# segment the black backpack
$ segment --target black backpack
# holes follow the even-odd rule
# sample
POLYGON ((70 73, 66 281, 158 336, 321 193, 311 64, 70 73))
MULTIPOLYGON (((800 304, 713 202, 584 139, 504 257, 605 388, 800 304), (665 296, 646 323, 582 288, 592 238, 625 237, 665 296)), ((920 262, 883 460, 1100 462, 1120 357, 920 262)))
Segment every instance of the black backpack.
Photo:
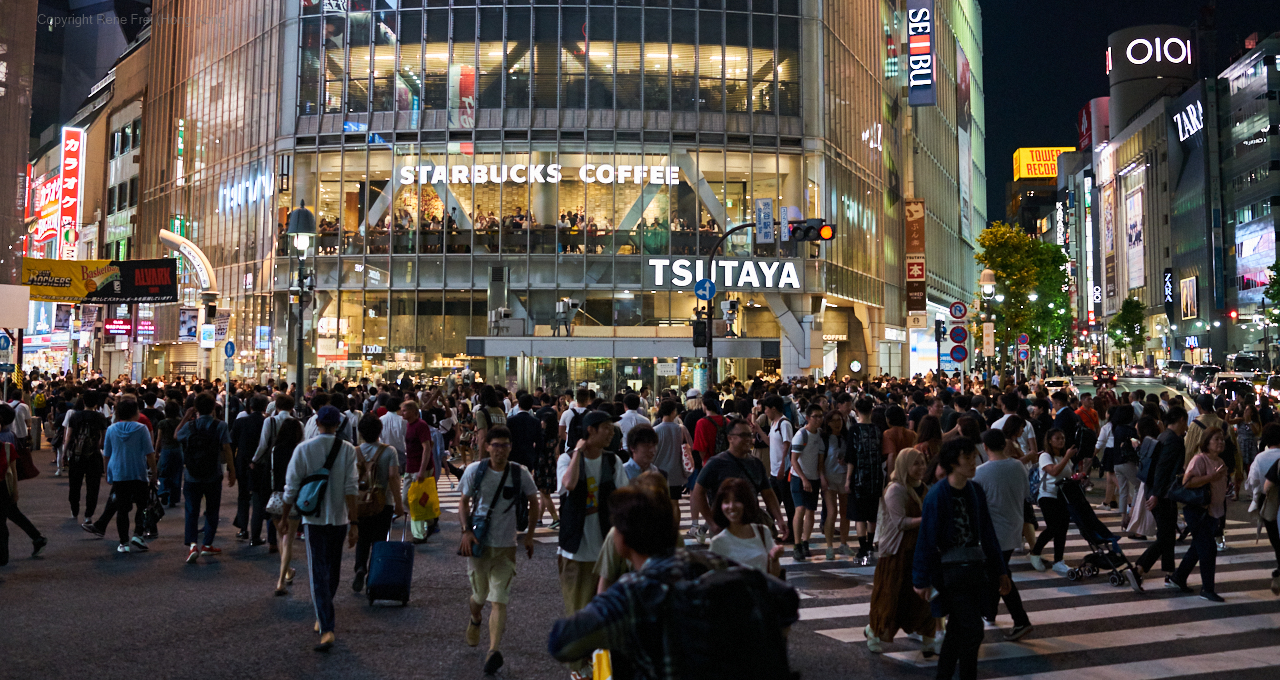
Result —
POLYGON ((592 409, 585 408, 581 411, 575 411, 566 429, 566 450, 572 452, 581 438, 585 435, 585 429, 583 424, 587 413, 592 409))
POLYGON ((74 435, 69 443, 68 456, 70 462, 79 463, 89 460, 96 455, 100 456, 99 440, 103 429, 97 426, 96 420, 86 412, 80 412, 74 417, 71 425, 74 429, 74 435))
POLYGON ((736 565, 717 569, 703 556, 691 552, 689 559, 697 564, 698 575, 690 579, 673 569, 662 604, 663 644, 676 666, 675 676, 703 680, 786 679, 799 677, 789 667, 781 613, 787 610, 794 613, 798 606, 798 596, 793 588, 778 583, 771 589, 770 578, 760 571, 736 565))
POLYGON ((1132 438, 1137 437, 1137 431, 1132 426, 1122 425, 1114 428, 1113 435, 1117 456, 1118 463, 1123 464, 1135 464, 1140 463, 1139 455, 1132 443, 1132 438))
POLYGON ((219 460, 222 449, 222 443, 218 437, 217 422, 211 420, 209 426, 201 427, 198 420, 192 423, 192 430, 183 445, 183 462, 191 476, 200 479, 207 479, 219 475, 219 460))
POLYGON ((714 450, 708 453, 708 458, 728 450, 729 448, 727 433, 732 422, 728 417, 722 416, 724 423, 723 425, 718 424, 715 419, 715 414, 709 414, 703 418, 710 422, 712 426, 716 428, 714 450))

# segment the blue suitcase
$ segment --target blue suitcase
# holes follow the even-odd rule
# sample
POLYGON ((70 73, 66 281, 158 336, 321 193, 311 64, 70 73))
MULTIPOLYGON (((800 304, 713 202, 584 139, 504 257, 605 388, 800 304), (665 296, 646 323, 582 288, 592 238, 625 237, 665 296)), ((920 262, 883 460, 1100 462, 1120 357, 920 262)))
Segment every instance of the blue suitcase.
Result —
MULTIPOLYGON (((402 541, 382 541, 372 545, 370 567, 366 585, 366 594, 371 605, 377 600, 399 601, 403 605, 407 605, 410 594, 415 549, 412 542, 402 541)), ((407 517, 404 522, 407 529, 407 517)))

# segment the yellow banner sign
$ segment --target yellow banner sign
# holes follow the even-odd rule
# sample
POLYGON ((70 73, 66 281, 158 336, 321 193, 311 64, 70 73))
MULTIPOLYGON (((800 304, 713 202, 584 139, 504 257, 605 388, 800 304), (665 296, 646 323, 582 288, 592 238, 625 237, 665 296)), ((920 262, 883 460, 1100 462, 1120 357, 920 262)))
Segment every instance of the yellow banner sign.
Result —
POLYGON ((1022 148, 1016 149, 1013 157, 1014 167, 1014 180, 1033 178, 1056 178, 1058 172, 1057 165, 1057 158, 1062 153, 1075 151, 1075 147, 1039 147, 1035 148, 1022 148))
POLYGON ((61 260, 24 258, 20 284, 30 286, 30 300, 72 303, 160 303, 177 301, 177 260, 169 258, 150 260, 61 260))

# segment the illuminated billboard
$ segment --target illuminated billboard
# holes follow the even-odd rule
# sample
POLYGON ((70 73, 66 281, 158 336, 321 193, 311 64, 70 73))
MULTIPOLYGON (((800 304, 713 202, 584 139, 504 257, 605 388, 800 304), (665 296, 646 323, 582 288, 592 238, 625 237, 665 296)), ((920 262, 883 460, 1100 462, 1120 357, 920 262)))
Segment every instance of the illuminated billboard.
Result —
POLYGON ((936 81, 936 54, 933 0, 907 0, 907 39, 908 101, 910 106, 931 106, 937 104, 936 81))
POLYGON ((78 243, 82 212, 81 201, 83 190, 83 166, 85 158, 85 130, 76 128, 64 127, 62 131, 61 156, 61 193, 58 255, 59 259, 70 260, 76 259, 76 247, 78 243))
POLYGON ((33 215, 38 219, 29 226, 28 230, 31 236, 30 245, 34 246, 44 244, 58 235, 58 230, 60 211, 61 185, 61 178, 57 173, 34 180, 32 187, 32 197, 33 215))
POLYGON ((1015 150, 1013 158, 1014 166, 1014 180, 1037 178, 1057 178, 1057 158, 1062 153, 1075 151, 1075 147, 1036 147, 1034 148, 1020 148, 1015 150))

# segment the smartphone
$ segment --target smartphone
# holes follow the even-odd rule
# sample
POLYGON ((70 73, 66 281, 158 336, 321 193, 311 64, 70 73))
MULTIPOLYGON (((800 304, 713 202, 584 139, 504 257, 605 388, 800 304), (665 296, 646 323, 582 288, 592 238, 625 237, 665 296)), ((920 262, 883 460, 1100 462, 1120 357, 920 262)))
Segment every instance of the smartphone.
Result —
POLYGON ((928 601, 931 602, 937 597, 939 593, 935 588, 931 586, 928 593, 928 601))

